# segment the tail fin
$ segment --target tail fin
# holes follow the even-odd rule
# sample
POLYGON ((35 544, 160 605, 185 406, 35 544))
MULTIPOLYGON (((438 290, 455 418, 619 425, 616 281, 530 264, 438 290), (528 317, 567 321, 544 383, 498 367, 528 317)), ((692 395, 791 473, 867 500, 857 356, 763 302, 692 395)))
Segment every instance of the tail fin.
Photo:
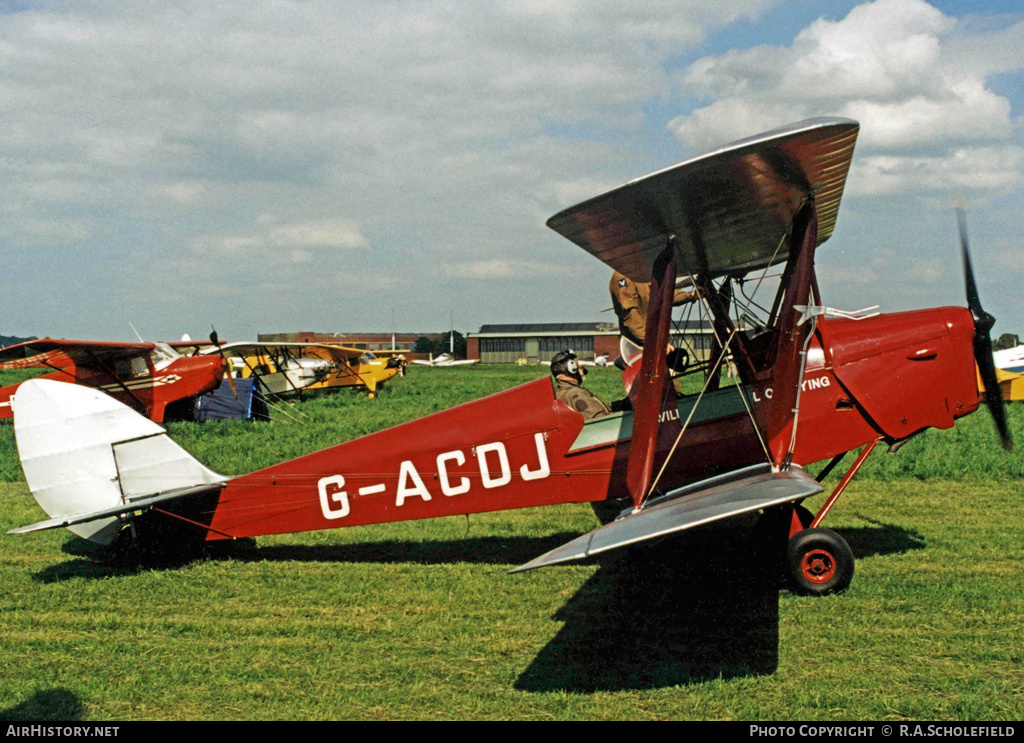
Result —
POLYGON ((122 515, 146 508, 155 501, 164 501, 199 490, 220 488, 227 479, 207 469, 165 434, 165 429, 102 392, 83 386, 47 380, 29 380, 21 385, 13 401, 15 436, 22 467, 30 492, 52 520, 13 531, 19 533, 32 530, 65 526, 79 536, 101 544, 110 544, 123 525, 122 515))

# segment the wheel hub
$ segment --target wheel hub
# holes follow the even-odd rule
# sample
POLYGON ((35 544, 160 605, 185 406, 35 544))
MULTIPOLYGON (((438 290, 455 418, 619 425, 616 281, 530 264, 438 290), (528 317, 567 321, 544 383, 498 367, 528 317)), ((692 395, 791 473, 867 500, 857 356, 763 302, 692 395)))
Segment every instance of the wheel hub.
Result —
POLYGON ((821 549, 816 549, 807 553, 803 558, 801 568, 806 579, 815 583, 825 583, 835 575, 836 569, 836 562, 830 553, 821 549))

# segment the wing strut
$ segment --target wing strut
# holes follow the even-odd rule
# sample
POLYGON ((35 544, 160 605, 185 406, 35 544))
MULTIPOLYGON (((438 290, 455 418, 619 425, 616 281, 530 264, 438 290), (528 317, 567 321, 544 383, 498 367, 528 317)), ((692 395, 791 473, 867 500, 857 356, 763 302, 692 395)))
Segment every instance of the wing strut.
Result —
POLYGON ((633 427, 627 473, 627 482, 635 508, 639 508, 650 486, 657 446, 660 420, 665 398, 672 388, 665 357, 670 334, 672 303, 675 289, 676 267, 676 238, 671 235, 665 248, 655 261, 653 268, 648 313, 645 329, 645 346, 648 352, 642 355, 640 371, 630 389, 634 414, 633 427))
POLYGON ((791 457, 790 444, 796 423, 798 394, 804 368, 802 361, 806 339, 811 327, 809 323, 800 323, 796 305, 808 305, 814 274, 814 260, 818 229, 817 211, 812 197, 800 209, 795 216, 792 228, 790 253, 792 265, 791 275, 780 315, 778 337, 774 365, 774 394, 769 408, 765 427, 773 466, 777 468, 788 468, 791 457))
MULTIPOLYGON (((153 409, 145 404, 118 376, 116 372, 116 368, 112 369, 91 350, 86 350, 87 354, 95 363, 97 368, 107 373, 115 382, 129 397, 137 403, 141 412, 148 417, 153 413, 153 409)), ((147 364, 147 368, 151 383, 154 384, 153 373, 151 368, 147 364)), ((156 405, 155 396, 154 398, 154 409, 156 405)))

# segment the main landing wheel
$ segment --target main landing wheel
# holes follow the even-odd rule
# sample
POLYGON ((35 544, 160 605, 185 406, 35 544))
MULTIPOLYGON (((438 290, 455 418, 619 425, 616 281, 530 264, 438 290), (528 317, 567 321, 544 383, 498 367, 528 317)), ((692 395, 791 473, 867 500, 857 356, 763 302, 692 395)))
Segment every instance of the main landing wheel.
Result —
POLYGON ((798 533, 789 541, 788 552, 788 562, 790 578, 797 592, 814 595, 824 595, 843 591, 850 585, 854 571, 854 556, 847 542, 839 535, 831 530, 823 528, 804 529, 798 533))

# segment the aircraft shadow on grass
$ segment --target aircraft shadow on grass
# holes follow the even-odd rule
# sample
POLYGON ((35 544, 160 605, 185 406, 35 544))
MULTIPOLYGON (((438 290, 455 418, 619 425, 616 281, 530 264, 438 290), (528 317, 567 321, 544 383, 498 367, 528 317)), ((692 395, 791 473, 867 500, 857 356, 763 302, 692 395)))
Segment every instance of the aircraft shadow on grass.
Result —
POLYGON ((766 561, 750 551, 749 532, 727 527, 703 529, 644 549, 633 550, 601 565, 598 570, 553 617, 564 625, 519 677, 515 688, 536 693, 558 690, 580 693, 615 690, 660 688, 724 677, 768 675, 777 669, 780 580, 766 569, 766 561))
MULTIPOLYGON (((773 674, 778 664, 779 592, 784 586, 783 574, 774 571, 766 555, 752 549, 753 537, 749 530, 712 526, 606 562, 554 616, 565 624, 520 676, 515 688, 537 692, 559 690, 580 693, 629 689, 648 689, 704 682, 715 679, 773 674)), ((899 527, 884 525, 844 531, 857 557, 905 552, 925 546, 922 537, 899 527)))
POLYGON ((37 573, 34 578, 41 583, 53 583, 74 578, 107 578, 138 573, 143 570, 164 570, 178 568, 203 559, 231 559, 239 561, 293 561, 313 563, 361 563, 442 565, 456 563, 507 565, 524 563, 541 553, 554 548, 577 536, 577 532, 560 532, 541 538, 532 537, 498 536, 444 540, 404 541, 393 540, 338 544, 276 545, 255 546, 252 540, 206 543, 199 553, 175 554, 164 552, 153 555, 126 554, 96 545, 84 539, 73 537, 63 545, 62 551, 73 559, 49 567, 37 573))
MULTIPOLYGON (((652 545, 622 551, 599 563, 598 569, 552 617, 563 626, 521 674, 515 685, 520 690, 538 692, 561 690, 584 693, 606 690, 659 688, 725 678, 772 674, 778 665, 779 595, 785 581, 755 544, 751 518, 741 526, 728 522, 713 524, 652 545)), ((544 538, 501 536, 418 542, 392 541, 323 545, 273 545, 224 551, 223 557, 239 560, 440 565, 462 562, 492 565, 521 564, 574 535, 559 532, 544 538)), ((44 570, 35 577, 42 582, 57 582, 72 578, 109 578, 150 569, 173 569, 188 562, 122 565, 99 562, 96 546, 77 537, 67 542, 63 550, 77 558, 44 570)), ((871 526, 842 530, 858 558, 902 553, 927 546, 922 535, 899 526, 876 522, 871 526)), ((509 577, 510 591, 523 576, 509 577)))
MULTIPOLYGON (((574 532, 558 532, 545 537, 495 536, 414 542, 404 540, 308 545, 272 545, 256 546, 252 540, 207 543, 199 553, 172 554, 165 551, 152 556, 120 553, 77 537, 69 538, 62 547, 62 552, 75 559, 48 567, 35 575, 38 582, 51 583, 73 578, 109 578, 149 569, 174 569, 202 559, 223 559, 271 561, 445 564, 460 562, 475 564, 522 564, 578 535, 574 532)), ((857 557, 887 554, 896 554, 925 546, 924 538, 912 530, 875 521, 875 526, 842 530, 857 557)), ((689 540, 705 541, 702 534, 718 534, 719 529, 712 525, 695 529, 669 543, 675 546, 686 545, 689 540)), ((700 566, 707 556, 699 554, 680 555, 675 562, 700 566)), ((749 530, 740 529, 741 539, 750 539, 749 530)), ((629 554, 642 556, 648 550, 640 548, 629 554)))
POLYGON ((84 712, 80 699, 71 691, 61 688, 37 692, 24 702, 15 706, 0 710, 0 722, 39 722, 58 721, 69 722, 81 720, 84 712))

